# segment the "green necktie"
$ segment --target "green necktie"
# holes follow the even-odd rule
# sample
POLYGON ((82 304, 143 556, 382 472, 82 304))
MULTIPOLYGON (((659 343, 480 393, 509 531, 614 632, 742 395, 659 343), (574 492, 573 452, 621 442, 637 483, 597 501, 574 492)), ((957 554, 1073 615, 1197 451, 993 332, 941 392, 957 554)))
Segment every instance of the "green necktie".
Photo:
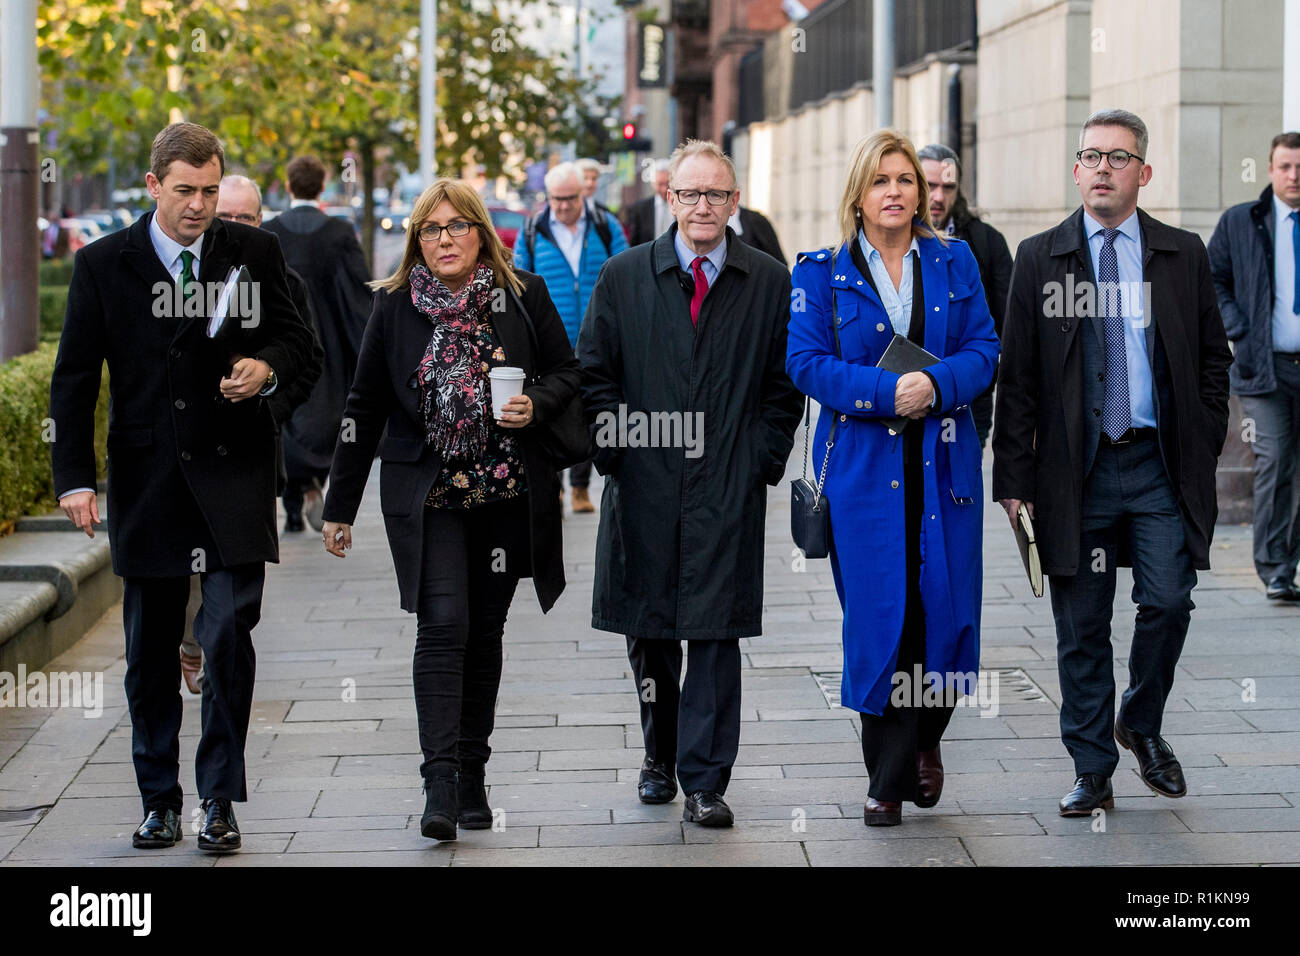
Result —
POLYGON ((183 298, 187 299, 199 290, 192 267, 195 257, 192 252, 185 250, 180 253, 182 268, 180 278, 183 298))

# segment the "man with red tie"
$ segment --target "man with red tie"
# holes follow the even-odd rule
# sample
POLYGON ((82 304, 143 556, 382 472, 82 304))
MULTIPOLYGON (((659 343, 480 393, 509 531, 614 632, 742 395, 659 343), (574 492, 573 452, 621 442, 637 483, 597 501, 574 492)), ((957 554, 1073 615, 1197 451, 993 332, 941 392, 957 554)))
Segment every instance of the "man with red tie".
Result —
POLYGON ((731 826, 734 815, 723 799, 739 745, 741 673, 739 639, 761 634, 766 487, 782 480, 803 401, 784 370, 791 281, 781 264, 740 241, 727 225, 741 198, 733 164, 713 142, 689 141, 671 156, 669 199, 676 223, 655 240, 614 256, 604 267, 592 294, 578 340, 584 402, 593 437, 595 466, 606 478, 599 523, 592 627, 625 634, 640 705, 645 751, 637 793, 643 803, 667 803, 676 796, 678 781, 686 795, 683 819, 706 826, 731 826), (687 674, 681 686, 682 640, 687 641, 687 674))

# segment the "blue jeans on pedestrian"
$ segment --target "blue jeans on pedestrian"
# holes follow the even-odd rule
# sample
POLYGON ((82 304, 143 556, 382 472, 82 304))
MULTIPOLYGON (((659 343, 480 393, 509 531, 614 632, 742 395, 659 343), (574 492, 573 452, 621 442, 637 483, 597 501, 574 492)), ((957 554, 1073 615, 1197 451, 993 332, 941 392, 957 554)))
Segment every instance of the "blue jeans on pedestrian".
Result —
POLYGON ((1123 544, 1132 562, 1134 583, 1132 593, 1137 610, 1129 662, 1129 684, 1122 697, 1119 719, 1137 735, 1159 736, 1164 707, 1172 685, 1194 605, 1189 595, 1197 579, 1186 545, 1182 517, 1164 467, 1158 442, 1151 439, 1111 446, 1104 437, 1083 491, 1079 563, 1076 575, 1050 577, 1051 601, 1057 629, 1062 739, 1074 762, 1077 776, 1089 772, 1111 777, 1119 760, 1113 735, 1115 694, 1111 633, 1117 562, 1123 544))

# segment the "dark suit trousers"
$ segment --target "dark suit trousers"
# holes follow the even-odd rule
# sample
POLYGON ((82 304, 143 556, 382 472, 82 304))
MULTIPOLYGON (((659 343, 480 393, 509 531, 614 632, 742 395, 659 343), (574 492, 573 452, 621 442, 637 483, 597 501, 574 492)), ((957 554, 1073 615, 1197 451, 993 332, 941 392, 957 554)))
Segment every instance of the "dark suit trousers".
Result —
POLYGON ((1253 519, 1254 562, 1260 579, 1267 584, 1279 577, 1290 583, 1295 576, 1300 557, 1300 471, 1296 464, 1300 456, 1300 358, 1275 352, 1274 363, 1277 385, 1274 391, 1263 395, 1241 396, 1243 413, 1255 421, 1253 519))
POLYGON ((677 766, 677 777, 684 792, 710 791, 724 795, 738 751, 740 731, 741 661, 738 639, 687 641, 687 676, 681 684, 682 648, 678 640, 627 637, 628 654, 637 688, 646 754, 653 759, 677 766))
POLYGON ((869 779, 868 795, 880 801, 898 802, 915 800, 918 781, 916 753, 937 748, 954 710, 947 697, 937 706, 911 706, 913 665, 919 663, 924 673, 926 620, 920 590, 921 548, 920 543, 924 493, 922 455, 923 422, 916 422, 903 429, 907 595, 904 620, 895 671, 908 675, 908 704, 899 708, 892 699, 880 716, 861 714, 863 756, 869 779))
MULTIPOLYGON (((255 681, 255 655, 250 634, 258 622, 266 569, 263 563, 253 563, 201 574, 201 604, 193 625, 193 635, 203 651, 205 666, 201 702, 201 736, 194 760, 199 797, 246 801, 245 747, 255 681)), ((156 808, 182 809, 182 792, 179 782, 179 735, 182 717, 178 648, 185 632, 185 614, 190 594, 190 576, 124 579, 123 609, 127 666, 125 687, 132 724, 132 751, 137 780, 146 812, 156 808)))
POLYGON ((1111 777, 1119 760, 1113 736, 1115 695, 1111 635, 1117 559, 1121 541, 1126 542, 1133 562, 1133 600, 1138 606, 1129 660, 1129 683, 1121 702, 1119 720, 1139 735, 1160 735, 1164 705, 1170 693, 1193 607, 1190 593, 1197 580, 1187 548, 1181 516, 1164 467, 1158 443, 1152 439, 1114 447, 1103 438, 1084 488, 1078 572, 1072 576, 1050 576, 1050 589, 1058 642, 1058 668, 1062 699, 1060 722, 1062 739, 1074 761, 1076 774, 1096 773, 1111 777))

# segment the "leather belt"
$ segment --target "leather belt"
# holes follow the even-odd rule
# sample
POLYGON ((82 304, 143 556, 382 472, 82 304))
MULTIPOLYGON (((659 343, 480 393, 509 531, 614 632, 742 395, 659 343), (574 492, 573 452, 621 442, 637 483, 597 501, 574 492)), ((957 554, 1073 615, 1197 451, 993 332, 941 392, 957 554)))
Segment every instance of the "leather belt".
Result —
POLYGON ((1290 362, 1294 364, 1300 364, 1300 353, 1294 352, 1289 352, 1275 351, 1274 354, 1279 359, 1290 362))
POLYGON ((1111 445, 1125 445, 1146 440, 1156 440, 1158 433, 1155 427, 1129 428, 1117 438, 1113 439, 1103 431, 1100 436, 1102 442, 1111 445))

